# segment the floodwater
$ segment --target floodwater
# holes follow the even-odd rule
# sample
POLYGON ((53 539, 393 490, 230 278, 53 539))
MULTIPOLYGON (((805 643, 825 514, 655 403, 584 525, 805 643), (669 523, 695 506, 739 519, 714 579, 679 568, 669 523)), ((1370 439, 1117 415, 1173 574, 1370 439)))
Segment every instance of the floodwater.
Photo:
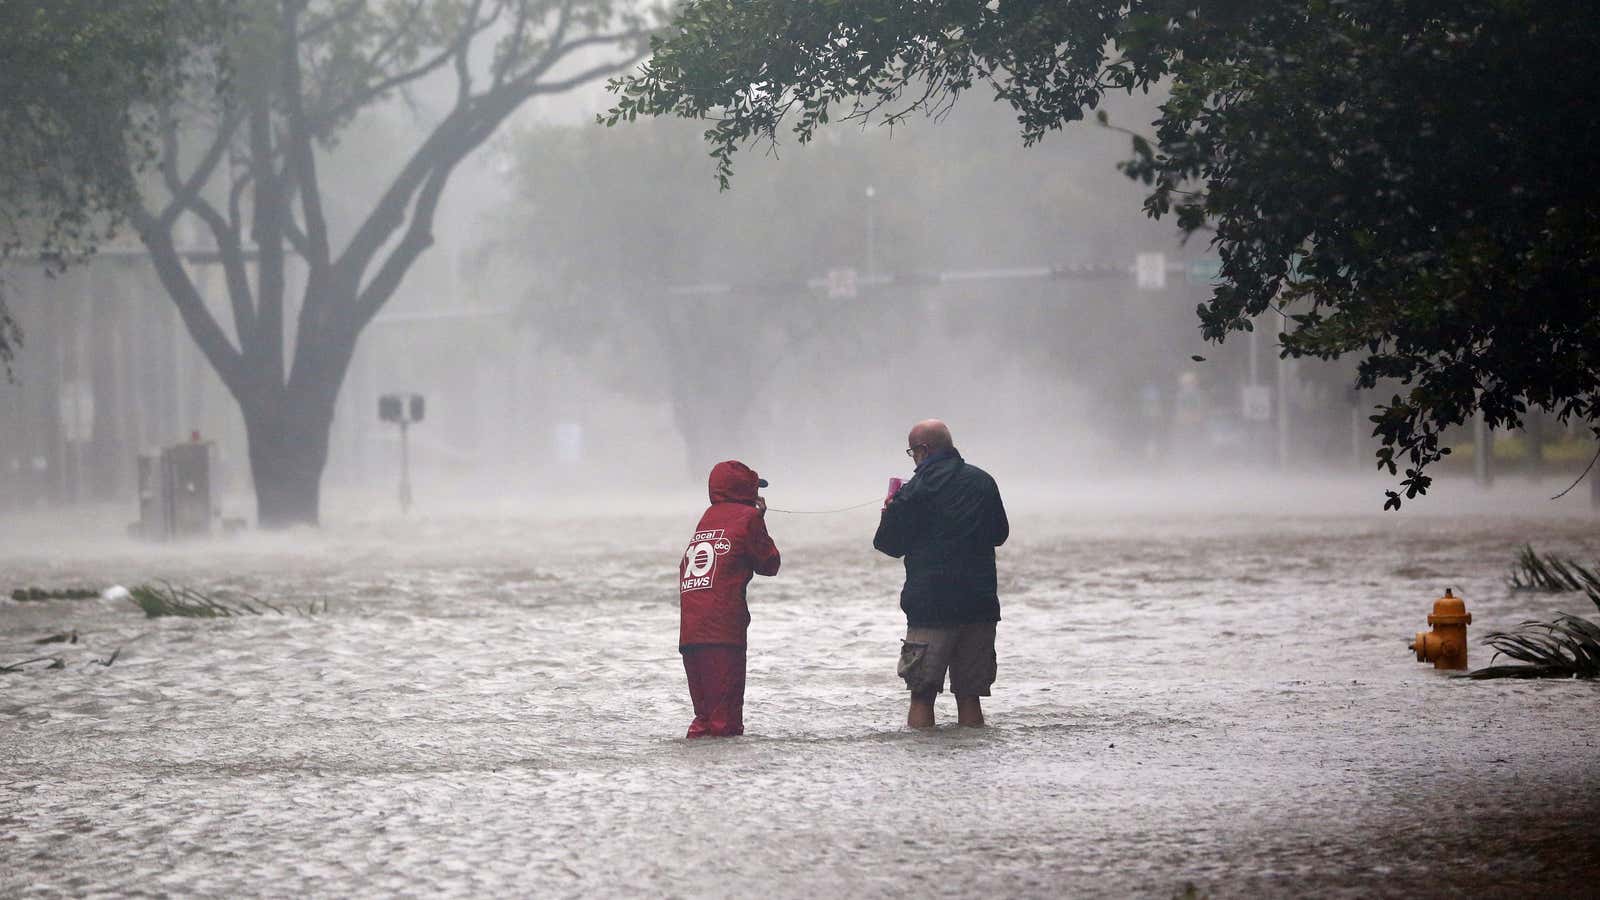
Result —
POLYGON ((1474 616, 1474 665, 1489 662, 1481 634, 1559 610, 1593 614, 1581 596, 1511 593, 1503 576, 1519 545, 1600 560, 1596 517, 1581 505, 1530 514, 1490 502, 1446 515, 1442 501, 1381 515, 1376 494, 1324 513, 1290 490, 1237 514, 1012 497, 1013 539, 1001 552, 1000 678, 986 708, 992 727, 908 732, 894 667, 903 620, 894 604, 900 566, 870 550, 875 512, 771 518, 785 561, 780 577, 755 582, 745 738, 685 742, 690 713, 676 641, 675 564, 701 507, 693 496, 645 514, 605 513, 345 518, 316 533, 150 548, 76 527, 5 523, 0 587, 131 584, 161 578, 215 592, 244 591, 281 603, 329 602, 328 613, 206 620, 146 617, 127 601, 0 602, 0 664, 50 652, 66 666, 0 676, 0 895, 350 896, 1183 896, 1188 887, 1210 896, 1555 895, 1592 892, 1600 871, 1600 685, 1581 682, 1468 682, 1419 666, 1403 646, 1446 586, 1465 597, 1474 616), (80 642, 35 647, 34 639, 69 629, 80 642))

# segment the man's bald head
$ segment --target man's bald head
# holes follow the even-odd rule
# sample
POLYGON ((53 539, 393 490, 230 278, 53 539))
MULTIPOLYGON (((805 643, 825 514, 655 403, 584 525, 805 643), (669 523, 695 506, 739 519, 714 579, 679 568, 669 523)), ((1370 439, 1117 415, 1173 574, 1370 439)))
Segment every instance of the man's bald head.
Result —
POLYGON ((908 446, 913 449, 923 448, 928 455, 953 448, 953 439, 947 425, 940 419, 928 419, 915 424, 908 435, 908 446))

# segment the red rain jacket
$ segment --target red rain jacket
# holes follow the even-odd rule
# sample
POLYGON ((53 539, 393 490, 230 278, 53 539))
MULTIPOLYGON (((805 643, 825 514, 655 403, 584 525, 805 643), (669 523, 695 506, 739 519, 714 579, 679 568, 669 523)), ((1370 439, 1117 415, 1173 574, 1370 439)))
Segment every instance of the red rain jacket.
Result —
POLYGON ((738 461, 718 462, 709 475, 710 506, 702 516, 680 562, 680 648, 706 644, 745 646, 750 617, 746 600, 746 587, 755 573, 771 577, 779 571, 780 554, 765 528, 764 519, 754 506, 758 488, 758 474, 738 461))

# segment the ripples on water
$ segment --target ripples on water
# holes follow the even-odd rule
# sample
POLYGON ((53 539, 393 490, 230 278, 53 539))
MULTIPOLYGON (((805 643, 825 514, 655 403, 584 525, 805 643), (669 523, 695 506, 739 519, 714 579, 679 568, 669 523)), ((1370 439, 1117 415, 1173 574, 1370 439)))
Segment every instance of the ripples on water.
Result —
POLYGON ((259 536, 206 548, 25 549, 0 554, 0 587, 172 580, 214 591, 239 590, 290 603, 330 600, 327 616, 148 621, 129 603, 0 604, 0 663, 36 655, 35 637, 76 628, 80 644, 50 646, 68 666, 0 677, 0 896, 60 894, 577 896, 582 895, 1175 895, 1189 881, 1220 895, 1568 891, 1596 874, 1600 728, 1595 685, 1579 683, 1466 683, 1413 663, 1403 644, 1447 584, 1469 600, 1476 634, 1584 601, 1506 591, 1503 571, 1520 543, 1600 558, 1592 519, 1212 517, 1086 521, 1020 511, 1001 561, 1000 679, 986 708, 993 728, 907 733, 894 667, 903 620, 895 605, 899 565, 871 553, 872 513, 819 520, 774 519, 785 571, 754 585, 746 738, 685 743, 689 708, 676 641, 675 561, 697 508, 673 517, 388 522, 283 539, 259 536), (121 647, 113 667, 89 664, 121 647))

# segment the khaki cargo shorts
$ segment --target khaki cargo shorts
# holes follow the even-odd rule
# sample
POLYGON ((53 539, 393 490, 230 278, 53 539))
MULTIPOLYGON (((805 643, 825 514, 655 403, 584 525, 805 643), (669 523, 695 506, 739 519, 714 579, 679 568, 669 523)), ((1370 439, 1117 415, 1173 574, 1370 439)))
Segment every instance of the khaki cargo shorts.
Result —
POLYGON ((897 672, 905 681, 909 691, 916 694, 938 693, 943 690, 946 671, 949 671, 951 692, 958 697, 988 696, 996 676, 997 662, 995 647, 996 622, 986 622, 947 627, 910 627, 902 643, 897 672))

